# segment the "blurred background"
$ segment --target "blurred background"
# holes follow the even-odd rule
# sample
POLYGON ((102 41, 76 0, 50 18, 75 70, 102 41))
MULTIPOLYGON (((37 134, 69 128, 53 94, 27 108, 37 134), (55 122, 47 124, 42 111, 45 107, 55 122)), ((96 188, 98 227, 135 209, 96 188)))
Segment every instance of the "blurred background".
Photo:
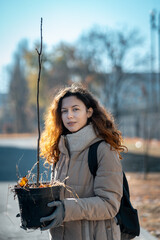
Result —
POLYGON ((118 1, 114 0, 86 1, 61 0, 57 1, 43 0, 26 1, 14 0, 0 1, 1 12, 0 17, 0 51, 1 55, 0 60, 0 161, 1 165, 0 174, 0 182, 16 181, 18 177, 23 176, 33 165, 36 159, 37 124, 36 99, 38 71, 38 58, 36 50, 40 48, 40 21, 43 17, 42 33, 43 37, 43 57, 40 87, 40 114, 41 130, 44 125, 44 115, 55 94, 62 86, 79 82, 86 86, 113 115, 118 126, 124 137, 124 144, 128 146, 129 152, 123 156, 122 164, 131 186, 131 196, 135 205, 139 209, 142 226, 160 239, 160 185, 159 181, 160 173, 160 4, 159 0, 138 0, 130 1, 124 0, 118 1))

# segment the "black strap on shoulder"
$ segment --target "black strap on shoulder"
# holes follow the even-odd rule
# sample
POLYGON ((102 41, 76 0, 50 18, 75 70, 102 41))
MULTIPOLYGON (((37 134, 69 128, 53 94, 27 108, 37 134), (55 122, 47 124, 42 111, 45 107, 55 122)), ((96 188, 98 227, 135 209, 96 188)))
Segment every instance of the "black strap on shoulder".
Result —
MULTIPOLYGON (((101 142, 105 140, 101 140, 93 144, 89 147, 88 159, 88 163, 89 169, 91 173, 95 178, 97 170, 98 169, 97 152, 98 147, 101 142)), ((126 198, 128 198, 129 200, 130 196, 128 182, 126 178, 124 171, 123 173, 123 197, 125 194, 126 198)))
POLYGON ((128 199, 130 199, 130 195, 128 182, 124 172, 123 173, 123 196, 125 194, 128 199))
MULTIPOLYGON (((97 170, 98 169, 97 152, 98 147, 101 142, 105 140, 101 140, 93 144, 89 147, 88 159, 88 163, 89 169, 91 173, 95 178, 97 170)), ((123 195, 125 195, 129 200, 130 196, 128 182, 124 172, 123 173, 123 195)))
POLYGON ((93 144, 89 147, 88 158, 88 163, 89 169, 91 173, 94 177, 96 176, 96 172, 98 167, 97 155, 97 151, 99 144, 103 141, 105 140, 101 140, 93 144))

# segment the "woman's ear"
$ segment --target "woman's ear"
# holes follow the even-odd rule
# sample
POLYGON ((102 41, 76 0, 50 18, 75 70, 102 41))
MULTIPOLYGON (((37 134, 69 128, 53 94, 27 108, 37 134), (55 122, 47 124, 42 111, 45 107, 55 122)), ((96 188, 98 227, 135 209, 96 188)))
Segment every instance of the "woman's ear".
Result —
POLYGON ((93 113, 93 108, 89 107, 91 108, 87 109, 87 115, 89 119, 92 115, 93 113))

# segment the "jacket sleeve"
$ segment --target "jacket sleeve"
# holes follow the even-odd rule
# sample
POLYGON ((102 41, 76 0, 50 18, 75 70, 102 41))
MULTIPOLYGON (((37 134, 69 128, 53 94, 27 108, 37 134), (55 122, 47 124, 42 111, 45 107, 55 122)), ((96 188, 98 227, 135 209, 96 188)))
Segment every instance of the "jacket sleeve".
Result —
POLYGON ((94 195, 96 196, 85 198, 67 198, 63 200, 64 205, 65 209, 65 215, 64 222, 70 221, 81 220, 85 219, 86 220, 103 220, 112 218, 116 215, 119 210, 123 189, 123 176, 121 164, 119 157, 116 151, 110 150, 110 145, 103 142, 99 145, 98 150, 98 167, 96 176, 94 180, 94 195))

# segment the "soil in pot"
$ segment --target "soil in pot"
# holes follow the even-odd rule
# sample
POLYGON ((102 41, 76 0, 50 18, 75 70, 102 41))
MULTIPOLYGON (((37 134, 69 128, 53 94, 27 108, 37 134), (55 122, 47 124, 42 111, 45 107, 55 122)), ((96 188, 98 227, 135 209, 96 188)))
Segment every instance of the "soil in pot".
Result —
MULTIPOLYGON (((55 207, 48 207, 47 204, 55 200, 59 200, 60 198, 60 191, 62 186, 56 186, 58 185, 54 186, 41 188, 30 188, 28 187, 26 188, 15 186, 15 192, 18 197, 19 205, 21 220, 21 227, 26 230, 27 228, 30 229, 36 229, 43 226, 45 224, 40 222, 40 218, 43 217, 50 216, 48 215, 52 214, 55 209, 55 207)), ((45 225, 47 225, 51 222, 46 222, 45 225)))

